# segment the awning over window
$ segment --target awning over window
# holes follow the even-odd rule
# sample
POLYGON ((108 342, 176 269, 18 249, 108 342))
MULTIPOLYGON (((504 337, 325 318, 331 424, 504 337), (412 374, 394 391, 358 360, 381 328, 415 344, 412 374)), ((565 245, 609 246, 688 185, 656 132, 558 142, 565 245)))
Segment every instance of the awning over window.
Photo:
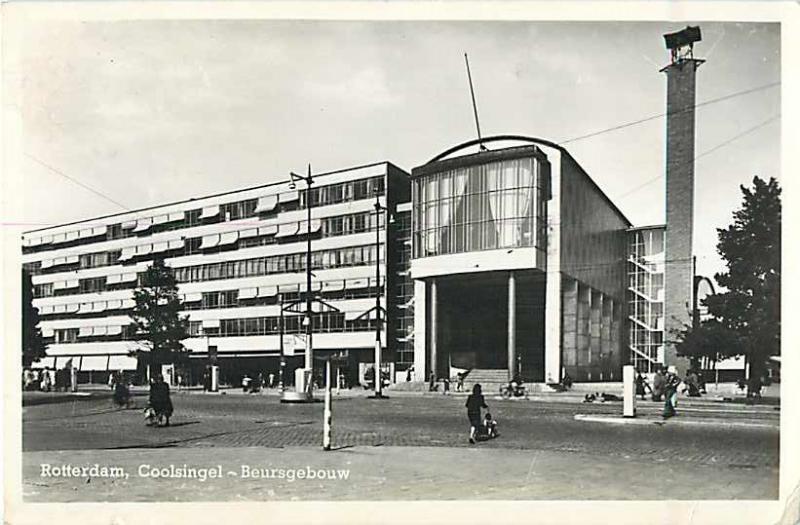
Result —
POLYGON ((119 256, 118 261, 123 261, 131 259, 135 255, 136 251, 136 247, 126 247, 128 248, 123 248, 121 251, 120 258, 119 256))
POLYGON ((257 206, 255 210, 256 213, 270 212, 270 211, 274 210, 278 203, 278 195, 268 195, 268 196, 259 197, 257 206))
POLYGON ((152 251, 153 246, 150 244, 145 244, 137 247, 137 250, 136 255, 138 256, 150 254, 152 251))
POLYGON ((31 364, 31 369, 55 368, 55 357, 44 357, 31 364))
POLYGON ((120 274, 114 274, 106 277, 106 284, 113 284, 120 283, 122 275, 120 274))
POLYGON ((180 249, 184 248, 184 241, 180 239, 176 239, 178 240, 172 240, 168 241, 168 248, 169 250, 180 249))
POLYGON ((109 370, 117 371, 122 370, 137 370, 137 358, 126 355, 109 355, 108 366, 109 370))
POLYGON ((258 288, 245 288, 239 290, 238 297, 240 299, 248 299, 255 298, 258 294, 258 288))
POLYGON ((293 190, 291 191, 282 193, 278 195, 278 200, 282 203, 286 202, 290 202, 299 200, 299 190, 293 190))
POLYGON ((122 333, 122 329, 123 327, 119 325, 113 325, 107 327, 107 334, 110 335, 118 335, 122 333))
POLYGON ((278 293, 278 286, 265 286, 258 288, 258 297, 275 297, 278 293))
POLYGON ((137 221, 134 219, 130 220, 128 220, 122 223, 121 226, 122 229, 129 229, 133 228, 137 225, 137 221))
POLYGON ((104 371, 108 370, 108 365, 109 355, 85 355, 81 357, 80 371, 104 371))
POLYGON ((77 313, 88 313, 92 311, 92 303, 80 303, 79 309, 77 313))
POLYGON ((137 302, 133 299, 123 299, 122 301, 122 305, 123 309, 127 309, 134 308, 137 302))
POLYGON ((161 215, 160 215, 153 217, 153 224, 161 224, 165 223, 169 221, 169 215, 165 214, 161 215))
POLYGON ((57 281, 53 283, 53 288, 54 290, 65 289, 67 288, 67 282, 65 281, 57 281))
POLYGON ((137 273, 127 273, 121 275, 121 282, 125 283, 130 282, 136 281, 137 279, 137 273))
POLYGON ((268 224, 258 228, 258 235, 263 236, 274 235, 278 233, 279 229, 279 224, 268 224))
POLYGON ((38 311, 40 315, 45 315, 49 314, 53 311, 53 307, 48 305, 43 305, 38 307, 38 311))
POLYGON ((360 278, 358 279, 347 279, 345 282, 345 286, 347 290, 369 288, 369 278, 360 278))
POLYGON ((103 225, 99 226, 95 226, 92 230, 93 235, 97 236, 98 235, 102 235, 107 233, 108 227, 107 225, 103 225))
POLYGON ((202 326, 204 329, 207 328, 219 328, 220 324, 220 320, 218 319, 206 319, 202 321, 202 326))
POLYGON ((79 330, 78 336, 80 337, 84 337, 91 336, 93 332, 93 328, 91 327, 80 327, 79 330))
POLYGON ((97 302, 93 303, 93 311, 96 312, 102 312, 106 310, 107 306, 107 302, 105 301, 99 301, 101 302, 97 302))
POLYGON ((291 223, 279 224, 278 231, 275 235, 275 237, 284 237, 293 236, 298 234, 299 226, 299 222, 293 222, 291 223))
POLYGON ((77 313, 80 307, 80 303, 71 303, 73 304, 66 305, 66 310, 65 308, 66 313, 77 313))
POLYGON ((107 328, 108 327, 104 326, 93 327, 93 335, 95 336, 102 335, 106 335, 107 333, 107 328))
POLYGON ((183 220, 185 216, 184 212, 172 212, 168 214, 168 222, 173 222, 181 220, 183 220))
POLYGON ((44 269, 45 268, 49 268, 53 266, 54 261, 51 259, 48 259, 41 261, 41 265, 40 268, 44 269))
POLYGON ((212 235, 207 235, 202 237, 201 243, 200 247, 204 249, 211 248, 215 247, 219 245, 220 238, 220 234, 214 234, 212 235))
POLYGON ((352 321, 363 315, 366 312, 360 311, 349 311, 345 312, 345 320, 348 321, 352 321))
POLYGON ((251 228, 253 229, 243 230, 239 232, 239 237, 242 238, 250 238, 258 236, 258 229, 256 228, 251 228))
POLYGON ((159 242, 153 244, 152 252, 155 253, 162 253, 168 250, 169 244, 168 246, 168 242, 159 242))
POLYGON ((218 216, 220 213, 220 205, 209 206, 203 207, 200 216, 202 218, 210 218, 218 216))
POLYGON ((197 302, 202 300, 202 293, 200 292, 191 292, 193 293, 188 293, 184 295, 184 302, 197 302))
MULTIPOLYGON (((315 233, 319 231, 322 223, 320 219, 312 219, 311 222, 310 233, 315 233)), ((308 225, 308 221, 301 221, 299 229, 299 234, 305 234, 309 233, 308 225)))
POLYGON ((65 257, 65 263, 68 264, 73 264, 78 263, 80 259, 78 255, 69 255, 65 257))
POLYGON ((111 301, 107 301, 107 310, 114 310, 121 309, 122 307, 123 301, 121 300, 109 300, 111 301))
POLYGON ((55 363, 55 368, 67 368, 75 366, 76 368, 78 365, 81 357, 69 356, 56 356, 55 363))
POLYGON ((238 232, 227 232, 220 235, 219 242, 219 246, 229 245, 235 243, 238 239, 238 232))
MULTIPOLYGON (((311 286, 311 290, 314 291, 318 291, 322 290, 322 282, 318 281, 314 281, 312 280, 311 286)), ((305 292, 307 287, 306 282, 303 282, 299 284, 299 291, 301 292, 305 292)))
POLYGON ((339 280, 337 281, 328 281, 324 282, 323 287, 323 291, 340 291, 345 289, 345 280, 339 280))
POLYGON ((65 288, 69 289, 72 288, 76 288, 79 286, 79 282, 76 278, 76 280, 67 280, 65 286, 65 288))
POLYGON ((81 238, 85 238, 90 237, 94 234, 92 228, 86 228, 88 229, 83 229, 78 231, 78 237, 81 238))
POLYGON ((54 334, 54 329, 51 327, 43 326, 41 329, 42 336, 45 337, 52 337, 54 334))
POLYGON ((138 218, 136 226, 133 230, 135 232, 139 232, 148 230, 152 226, 153 222, 152 218, 144 218, 139 220, 138 218))
POLYGON ((299 291, 299 285, 295 283, 293 284, 283 284, 278 286, 278 293, 283 294, 290 293, 294 293, 299 291))
POLYGON ((65 241, 70 241, 74 240, 78 238, 78 231, 70 231, 72 232, 67 232, 65 235, 65 241))

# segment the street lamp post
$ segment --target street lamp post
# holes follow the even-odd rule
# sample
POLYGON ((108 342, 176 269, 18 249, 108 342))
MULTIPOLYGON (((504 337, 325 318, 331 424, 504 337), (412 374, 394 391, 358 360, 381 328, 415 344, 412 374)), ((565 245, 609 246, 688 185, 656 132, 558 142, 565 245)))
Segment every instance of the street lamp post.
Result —
POLYGON ((307 396, 311 396, 313 380, 313 355, 312 334, 313 330, 312 315, 312 305, 313 301, 311 291, 311 277, 312 271, 311 264, 312 260, 311 251, 311 188, 314 182, 311 173, 311 166, 309 163, 306 177, 290 171, 290 188, 294 189, 296 186, 296 181, 303 181, 306 185, 306 196, 305 203, 307 211, 306 235, 307 239, 306 260, 306 306, 305 317, 303 323, 306 328, 305 363, 305 369, 308 374, 306 388, 307 396))
MULTIPOLYGON (((380 218, 382 212, 388 212, 388 209, 380 203, 380 196, 376 188, 375 195, 376 198, 374 206, 376 219, 375 227, 376 233, 376 250, 375 254, 376 260, 375 314, 376 316, 376 324, 374 376, 374 399, 388 398, 382 394, 382 358, 381 327, 382 319, 381 315, 380 290, 380 218)), ((389 221, 385 220, 386 241, 388 244, 388 225, 389 221)))
POLYGON ((279 336, 280 338, 279 343, 280 357, 279 380, 279 388, 282 395, 285 390, 285 372, 286 362, 284 348, 284 301, 283 294, 279 294, 279 336))

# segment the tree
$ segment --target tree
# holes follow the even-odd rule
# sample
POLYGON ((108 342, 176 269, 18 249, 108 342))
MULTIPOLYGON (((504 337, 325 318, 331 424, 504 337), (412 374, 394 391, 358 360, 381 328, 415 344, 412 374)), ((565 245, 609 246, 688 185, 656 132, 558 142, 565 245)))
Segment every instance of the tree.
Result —
POLYGON ((179 316, 182 305, 178 295, 178 289, 172 269, 164 264, 163 259, 156 259, 142 276, 140 287, 134 291, 135 305, 131 314, 137 334, 141 337, 140 341, 148 347, 147 355, 151 378, 161 372, 161 365, 173 363, 182 359, 188 352, 180 342, 188 336, 188 316, 179 316))
POLYGON ((33 306, 33 286, 31 276, 27 271, 23 270, 22 273, 22 363, 23 367, 28 367, 34 362, 46 356, 46 350, 47 346, 44 340, 40 329, 38 325, 40 320, 38 309, 33 306))
POLYGON ((736 334, 741 344, 741 353, 747 357, 751 377, 761 376, 768 356, 780 354, 781 231, 781 214, 780 187, 773 177, 767 182, 754 176, 752 189, 740 185, 744 197, 742 207, 733 214, 734 222, 727 228, 718 230, 718 252, 726 263, 727 271, 716 274, 714 280, 727 291, 707 297, 704 302, 710 313, 723 326, 736 334))
POLYGON ((743 351, 741 340, 737 333, 724 326, 718 319, 709 319, 701 322, 696 328, 688 327, 678 333, 676 343, 676 349, 679 356, 690 358, 694 367, 698 366, 698 361, 705 358, 715 363, 721 359, 741 355, 743 351))

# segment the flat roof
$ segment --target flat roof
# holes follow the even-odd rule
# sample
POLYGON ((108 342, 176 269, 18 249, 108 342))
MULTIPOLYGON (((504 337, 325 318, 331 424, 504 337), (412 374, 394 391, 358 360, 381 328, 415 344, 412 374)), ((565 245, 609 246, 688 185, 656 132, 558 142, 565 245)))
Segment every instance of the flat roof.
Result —
MULTIPOLYGON (((68 222, 31 230, 23 231, 23 235, 50 230, 51 229, 80 224, 90 221, 97 221, 123 215, 153 210, 164 207, 177 205, 203 199, 218 197, 280 185, 287 184, 287 181, 278 181, 265 184, 233 190, 224 192, 196 197, 145 207, 132 209, 120 212, 68 222)), ((383 165, 391 166, 405 173, 408 172, 388 161, 382 161, 316 174, 311 173, 314 178, 383 165)))

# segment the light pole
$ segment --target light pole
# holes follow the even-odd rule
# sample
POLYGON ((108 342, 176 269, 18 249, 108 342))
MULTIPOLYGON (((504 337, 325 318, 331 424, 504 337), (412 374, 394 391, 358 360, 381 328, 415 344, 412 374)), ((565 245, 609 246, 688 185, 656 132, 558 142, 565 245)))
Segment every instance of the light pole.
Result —
POLYGON ((279 306, 280 310, 279 315, 279 336, 280 338, 279 343, 280 357, 279 380, 279 388, 282 395, 285 390, 285 372, 286 362, 284 348, 284 301, 283 294, 279 294, 279 306))
MULTIPOLYGON (((374 208, 375 210, 376 250, 375 254, 376 260, 376 273, 375 304, 374 308, 376 317, 376 324, 374 378, 374 399, 384 399, 389 397, 382 394, 382 355, 381 332, 381 313, 382 309, 380 301, 380 248, 381 244, 380 239, 380 218, 382 212, 387 213, 388 209, 380 203, 380 196, 376 188, 374 208)), ((386 244, 388 245, 388 228, 389 220, 384 220, 386 244)), ((385 252, 388 254, 388 246, 385 252)))
POLYGON ((306 195, 305 204, 307 211, 306 235, 307 239, 306 264, 306 306, 305 317, 303 323, 306 328, 305 363, 305 369, 307 373, 306 382, 304 385, 309 398, 312 394, 313 374, 313 357, 312 334, 313 330, 312 315, 313 315, 312 308, 311 277, 312 273, 311 262, 311 189, 314 182, 311 173, 311 166, 309 163, 306 177, 290 171, 290 189, 296 189, 296 181, 303 181, 306 185, 306 195))

